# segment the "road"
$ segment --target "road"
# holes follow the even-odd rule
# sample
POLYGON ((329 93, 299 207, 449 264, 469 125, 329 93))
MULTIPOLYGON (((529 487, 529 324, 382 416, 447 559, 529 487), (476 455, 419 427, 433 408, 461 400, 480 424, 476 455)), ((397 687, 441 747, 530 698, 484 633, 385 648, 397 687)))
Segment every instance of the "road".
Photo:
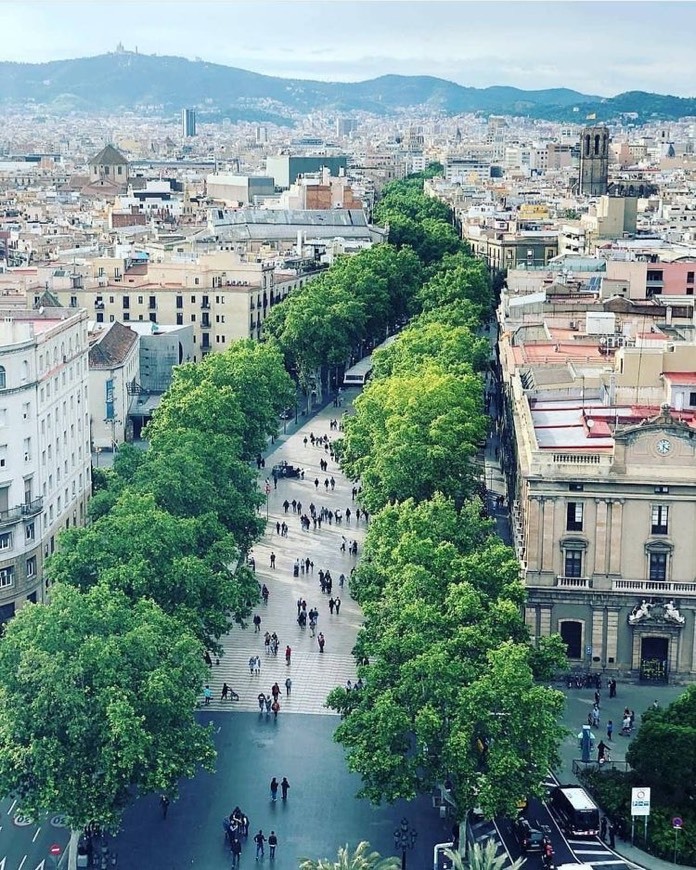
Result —
POLYGON ((0 802, 0 870, 54 870, 58 862, 48 853, 52 844, 60 845, 64 854, 70 834, 62 816, 56 815, 48 816, 38 824, 18 811, 16 801, 7 799, 0 802))

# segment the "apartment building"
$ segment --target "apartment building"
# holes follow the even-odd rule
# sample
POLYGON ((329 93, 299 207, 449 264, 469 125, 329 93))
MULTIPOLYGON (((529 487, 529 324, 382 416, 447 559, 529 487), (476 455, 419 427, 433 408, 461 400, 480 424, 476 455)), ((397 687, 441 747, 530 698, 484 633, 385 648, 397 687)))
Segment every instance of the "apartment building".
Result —
POLYGON ((27 602, 43 601, 46 593, 43 576, 44 559, 55 550, 56 537, 61 530, 84 523, 86 504, 91 491, 88 394, 87 313, 54 308, 34 310, 3 310, 0 322, 0 621, 7 621, 27 602))
MULTIPOLYGON (((559 632, 566 643, 573 666, 617 673, 630 673, 648 680, 696 677, 696 379, 696 344, 680 339, 680 330, 664 322, 664 310, 645 302, 640 312, 619 316, 578 293, 561 304, 542 293, 529 294, 527 315, 520 315, 521 300, 503 298, 499 312, 501 337, 499 345, 504 406, 501 422, 505 446, 502 457, 513 518, 513 535, 527 591, 526 621, 534 637, 559 632)), ((627 313, 634 303, 619 299, 627 313)), ((687 317, 682 331, 690 337, 687 317)))
POLYGON ((133 384, 139 382, 139 339, 137 333, 116 321, 103 328, 90 334, 89 363, 89 407, 91 426, 91 450, 113 450, 126 441, 129 433, 129 407, 133 384))
POLYGON ((214 251, 206 254, 183 255, 167 261, 153 262, 137 257, 99 257, 91 262, 92 276, 69 290, 56 290, 55 294, 62 305, 85 308, 91 320, 107 324, 119 321, 123 323, 148 321, 166 325, 192 325, 195 361, 211 351, 224 350, 234 340, 261 337, 263 322, 269 310, 295 286, 304 284, 304 277, 275 288, 273 264, 256 258, 250 260, 231 251, 214 251))

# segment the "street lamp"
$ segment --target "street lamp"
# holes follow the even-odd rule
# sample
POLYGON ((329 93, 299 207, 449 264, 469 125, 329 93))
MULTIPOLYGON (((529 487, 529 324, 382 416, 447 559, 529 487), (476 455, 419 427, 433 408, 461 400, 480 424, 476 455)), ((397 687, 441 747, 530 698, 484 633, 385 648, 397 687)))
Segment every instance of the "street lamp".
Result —
POLYGON ((410 826, 408 820, 404 817, 401 821, 399 826, 394 832, 394 840, 395 848, 401 850, 402 856, 401 864, 402 870, 406 870, 406 850, 414 848, 417 835, 416 830, 410 826))

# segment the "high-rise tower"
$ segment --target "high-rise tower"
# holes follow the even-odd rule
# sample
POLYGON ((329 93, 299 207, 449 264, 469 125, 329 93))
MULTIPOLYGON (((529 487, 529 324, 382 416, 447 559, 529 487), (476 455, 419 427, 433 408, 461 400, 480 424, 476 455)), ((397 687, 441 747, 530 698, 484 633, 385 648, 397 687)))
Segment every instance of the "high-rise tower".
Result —
POLYGON ((182 135, 184 138, 196 136, 196 113, 194 109, 186 108, 182 110, 182 135))

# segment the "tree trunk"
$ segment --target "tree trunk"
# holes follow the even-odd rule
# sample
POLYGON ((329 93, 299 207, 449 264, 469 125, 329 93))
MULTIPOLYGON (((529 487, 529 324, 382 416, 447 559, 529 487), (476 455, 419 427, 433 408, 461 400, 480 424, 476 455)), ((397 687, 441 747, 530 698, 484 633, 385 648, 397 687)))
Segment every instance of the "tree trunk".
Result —
POLYGON ((67 851, 68 851, 67 870, 77 870, 77 850, 80 833, 78 830, 72 829, 67 851))

